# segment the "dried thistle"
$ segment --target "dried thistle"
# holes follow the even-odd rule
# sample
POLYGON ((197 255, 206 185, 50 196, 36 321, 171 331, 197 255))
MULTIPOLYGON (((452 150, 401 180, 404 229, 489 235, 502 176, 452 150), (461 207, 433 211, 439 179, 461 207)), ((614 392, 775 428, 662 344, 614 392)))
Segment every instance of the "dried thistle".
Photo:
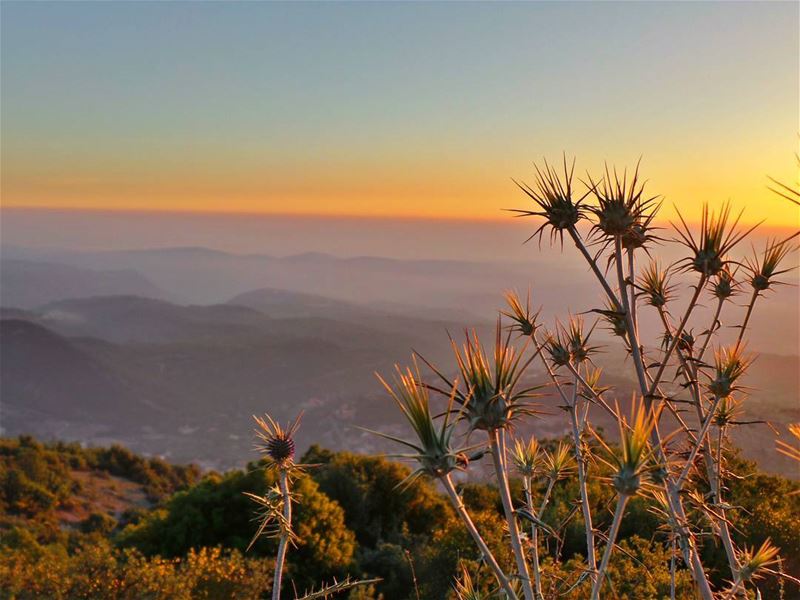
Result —
POLYGON ((521 336, 529 337, 534 334, 538 326, 537 322, 539 311, 533 313, 530 307, 530 290, 528 293, 524 307, 516 291, 507 291, 504 296, 509 308, 509 311, 501 311, 501 314, 511 319, 513 323, 510 327, 512 331, 517 331, 521 336))
POLYGON ((400 409, 416 435, 417 441, 411 442, 385 433, 367 430, 375 434, 408 447, 415 452, 411 453, 393 455, 399 458, 416 460, 420 466, 400 483, 399 487, 406 487, 422 475, 440 478, 457 469, 461 469, 464 462, 462 457, 468 449, 455 449, 450 445, 454 429, 451 417, 453 413, 452 407, 455 387, 450 395, 450 403, 439 425, 431 414, 428 388, 422 384, 418 366, 414 360, 414 370, 407 368, 403 371, 397 366, 393 385, 389 385, 379 374, 377 377, 400 409))
POLYGON ((650 233, 652 221, 660 205, 658 196, 644 197, 644 182, 639 181, 639 164, 638 162, 630 180, 626 169, 621 174, 615 169, 611 172, 606 164, 604 179, 596 183, 590 178, 590 187, 598 204, 588 209, 594 216, 596 220, 592 230, 595 237, 619 238, 626 249, 634 249, 643 247, 654 238, 650 233))
POLYGON ((658 261, 652 260, 639 277, 637 288, 640 290, 637 296, 644 296, 648 304, 654 307, 659 308, 663 307, 672 299, 674 291, 674 286, 670 285, 668 271, 662 269, 658 261))
POLYGON ((736 383, 746 372, 753 360, 751 356, 745 354, 744 348, 738 344, 728 348, 722 347, 715 352, 714 369, 714 374, 707 386, 709 391, 718 398, 724 398, 741 388, 736 383))
POLYGON ((719 214, 710 212, 708 205, 704 204, 702 214, 699 240, 695 238, 680 212, 676 210, 681 223, 681 227, 671 224, 679 236, 678 242, 690 249, 691 255, 680 262, 683 270, 688 271, 694 270, 706 277, 713 277, 722 271, 730 262, 727 256, 731 250, 755 229, 757 225, 743 232, 736 230, 742 212, 731 222, 731 208, 729 203, 725 203, 720 210, 719 214))
POLYGON ((545 160, 542 168, 534 164, 535 174, 535 181, 533 185, 518 182, 514 179, 515 184, 533 200, 538 210, 510 209, 520 217, 540 217, 545 220, 525 242, 538 236, 540 245, 542 236, 545 230, 550 229, 550 239, 551 245, 558 237, 563 246, 563 232, 572 228, 584 217, 584 208, 582 203, 589 194, 589 190, 577 200, 573 198, 573 180, 575 160, 569 166, 565 155, 563 161, 563 177, 545 160))
POLYGON ((535 477, 540 471, 543 465, 543 461, 542 452, 538 442, 532 435, 525 444, 520 440, 516 440, 510 454, 512 463, 520 475, 529 478, 535 477))
POLYGON ((642 485, 648 481, 650 473, 654 467, 653 459, 653 451, 649 442, 650 435, 658 419, 660 409, 646 408, 644 402, 640 399, 635 399, 632 403, 630 421, 617 409, 620 440, 618 449, 613 449, 597 434, 593 432, 596 439, 606 451, 608 460, 600 459, 611 467, 613 473, 612 482, 614 487, 621 496, 632 496, 636 494, 642 485))
MULTIPOLYGON (((445 395, 451 395, 461 408, 460 414, 468 423, 471 430, 492 431, 511 427, 519 417, 537 415, 536 405, 528 401, 537 396, 537 391, 542 386, 520 387, 520 380, 535 357, 536 353, 524 360, 524 348, 518 351, 510 342, 511 331, 504 337, 498 320, 492 359, 488 357, 475 331, 468 333, 461 349, 451 340, 462 385, 446 389, 428 384, 423 384, 429 389, 445 395)), ((423 358, 425 362, 444 383, 451 384, 446 376, 432 364, 423 358)))
POLYGON ((779 269, 781 262, 793 251, 798 247, 792 242, 800 233, 800 231, 781 241, 775 239, 767 241, 766 246, 760 258, 753 250, 753 256, 745 259, 745 265, 750 274, 750 284, 756 293, 764 292, 773 285, 781 285, 781 281, 775 281, 775 277, 788 272, 793 268, 779 269))

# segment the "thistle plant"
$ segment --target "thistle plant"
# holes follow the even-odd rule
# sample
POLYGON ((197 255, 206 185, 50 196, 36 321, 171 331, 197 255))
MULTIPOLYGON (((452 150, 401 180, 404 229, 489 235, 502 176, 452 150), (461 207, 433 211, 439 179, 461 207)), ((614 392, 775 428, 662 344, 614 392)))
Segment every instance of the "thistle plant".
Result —
POLYGON ((260 524, 251 542, 250 547, 261 535, 270 535, 278 538, 278 550, 273 581, 272 600, 280 600, 283 571, 288 545, 296 540, 292 527, 292 505, 291 484, 292 478, 302 470, 302 465, 294 464, 295 448, 294 436, 300 424, 302 412, 294 421, 283 427, 269 415, 262 417, 253 416, 256 422, 257 449, 265 459, 266 468, 277 471, 278 477, 278 484, 263 496, 245 494, 259 505, 259 514, 260 524))
POLYGON ((618 449, 612 449, 599 435, 595 434, 597 440, 606 451, 608 458, 602 460, 612 469, 612 484, 617 493, 617 501, 607 543, 591 593, 592 600, 599 598, 605 574, 628 500, 639 492, 648 481, 649 475, 657 464, 649 440, 658 419, 658 412, 650 408, 646 408, 643 401, 635 399, 632 404, 630 422, 623 416, 618 421, 620 441, 618 449))
POLYGON ((468 462, 465 458, 475 447, 453 448, 452 441, 456 423, 465 409, 465 405, 456 413, 453 409, 459 391, 455 381, 450 392, 447 409, 439 420, 435 419, 430 408, 429 387, 423 384, 416 361, 413 372, 410 367, 404 371, 397 367, 393 386, 378 375, 379 379, 402 413, 416 436, 415 442, 380 432, 373 433, 402 445, 414 451, 393 456, 414 461, 419 465, 400 485, 407 485, 422 476, 432 477, 441 482, 457 513, 480 550, 483 558, 494 574, 500 586, 511 600, 517 598, 509 578, 501 568, 496 559, 474 524, 455 488, 451 475, 453 471, 465 468, 468 462))
POLYGON ((781 264, 791 252, 797 250, 797 245, 793 242, 800 234, 800 231, 781 241, 775 240, 768 240, 765 248, 760 257, 753 250, 753 256, 745 259, 745 267, 749 274, 749 283, 753 290, 744 320, 740 328, 738 343, 742 340, 754 308, 757 298, 775 285, 783 285, 783 282, 776 280, 777 277, 792 270, 792 268, 780 269, 781 264))
POLYGON ((673 300, 675 287, 670 284, 668 271, 664 270, 657 260, 653 260, 641 274, 638 281, 639 296, 644 298, 647 304, 657 309, 665 307, 669 301, 673 300))
POLYGON ((614 239, 619 238, 624 249, 631 250, 645 248, 647 244, 655 239, 652 233, 652 221, 660 205, 658 196, 646 197, 644 193, 645 183, 639 180, 639 167, 638 163, 629 180, 627 170, 620 174, 615 168, 611 172, 606 164, 605 175, 600 181, 596 182, 589 176, 589 186, 597 203, 587 209, 594 215, 592 231, 597 239, 614 239))
POLYGON ((569 234, 584 216, 584 209, 583 202, 590 193, 589 189, 580 197, 574 199, 574 188, 573 184, 575 160, 569 165, 565 154, 563 160, 563 178, 545 159, 543 167, 535 166, 535 184, 531 186, 513 180, 533 201, 537 210, 509 209, 518 216, 529 217, 542 217, 544 221, 531 236, 528 240, 538 236, 541 244, 541 237, 546 230, 550 230, 550 239, 551 243, 558 237, 563 247, 563 235, 566 230, 569 234))
MULTIPOLYGON (((576 307, 580 315, 595 313, 614 335, 610 343, 624 350, 635 387, 629 416, 621 414, 616 391, 592 359, 607 346, 590 341, 597 323, 587 326, 581 316, 559 321, 548 331, 539 320, 541 311, 511 292, 498 320, 493 347, 486 350, 475 332, 468 332, 460 345, 451 339, 454 363, 444 369, 415 354, 411 368, 397 370, 391 383, 380 379, 413 433, 411 439, 378 433, 406 450, 394 456, 417 464, 400 488, 423 476, 439 482, 496 580, 498 593, 513 600, 550 600, 591 587, 588 597, 598 600, 607 588, 610 560, 631 498, 646 495, 669 547, 672 598, 680 569, 689 573, 698 599, 719 600, 757 590, 760 578, 771 574, 779 551, 768 542, 757 550, 738 547, 725 500, 725 481, 734 476, 725 460, 725 444, 731 429, 759 423, 739 420, 748 369, 754 358, 746 352, 745 332, 757 299, 779 284, 798 234, 768 243, 764 251, 747 259, 734 255, 754 227, 742 229, 728 202, 715 212, 704 204, 699 225, 691 226, 679 212, 673 238, 655 235, 661 197, 647 193, 639 171, 605 167, 602 177, 575 181, 575 162, 564 158, 562 167, 536 166, 532 184, 517 183, 534 206, 515 210, 516 215, 540 220, 526 241, 547 235, 551 244, 569 238, 599 286, 600 304, 576 307), (492 477, 501 499, 514 566, 502 569, 454 486, 454 474, 469 471, 483 455, 492 457, 492 477), (565 414, 566 438, 548 451, 535 437, 510 438, 540 412, 533 401, 546 387, 556 395, 565 414), (585 563, 567 578, 556 579, 539 553, 546 552, 560 561, 561 533, 578 512, 584 519, 585 563), (590 497, 590 485, 597 480, 617 497, 607 536, 595 531, 597 498, 590 497), (578 486, 567 510, 547 510, 559 480, 574 476, 578 486), (600 408, 613 416, 617 424, 616 441, 599 434, 593 423, 593 411, 600 408), (706 544, 717 544, 723 548, 728 567, 714 574, 703 562, 706 544), (746 284, 753 290, 743 319, 731 314, 732 301, 746 284), (666 265, 654 254, 662 244, 671 244, 682 252, 679 260, 666 265), (739 328, 738 340, 729 347, 719 344, 722 325, 739 328), (649 340, 649 328, 638 328, 645 312, 654 314, 660 330, 649 340), (512 498, 509 476, 521 477, 524 498, 512 498), (419 357, 430 368, 432 381, 424 380, 415 359, 419 357), (537 358, 544 370, 544 381, 537 381, 530 367, 537 358), (522 535, 520 518, 530 525, 530 542, 522 535), (726 590, 711 585, 715 576, 726 579, 726 590), (696 308, 709 305, 711 321, 696 308), (710 348, 716 348, 713 359, 705 358, 710 348)), ((294 470, 292 435, 270 420, 262 421, 262 446, 272 469, 294 470)), ((273 515, 267 531, 279 531, 290 542, 291 521, 282 510, 292 502, 279 485, 260 501, 263 513, 273 515)), ((453 587, 458 598, 484 598, 472 575, 465 569, 453 587)), ((778 450, 800 461, 798 447, 778 441, 778 450)), ((800 425, 789 430, 800 439, 800 425)))
POLYGON ((731 207, 729 203, 724 203, 719 213, 712 213, 706 203, 703 207, 699 236, 697 240, 681 214, 678 210, 677 213, 682 227, 673 225, 679 237, 679 241, 690 250, 690 255, 682 260, 683 269, 696 271, 706 278, 716 276, 731 262, 728 256, 731 251, 757 227, 757 225, 745 231, 736 230, 742 215, 741 211, 731 222, 731 207))

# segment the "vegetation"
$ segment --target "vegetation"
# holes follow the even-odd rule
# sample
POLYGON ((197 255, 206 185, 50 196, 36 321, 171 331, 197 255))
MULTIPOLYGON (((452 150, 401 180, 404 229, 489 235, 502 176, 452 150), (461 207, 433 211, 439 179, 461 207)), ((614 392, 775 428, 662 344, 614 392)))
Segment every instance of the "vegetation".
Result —
MULTIPOLYGON (((89 526, 88 521, 100 521, 97 512, 78 522, 63 520, 63 513, 75 510, 80 472, 62 471, 68 492, 52 507, 11 513, 4 491, 0 543, 0 598, 254 598, 266 595, 271 589, 276 542, 260 538, 249 552, 245 551, 257 527, 252 519, 253 503, 242 492, 261 494, 276 482, 275 473, 263 470, 264 463, 252 463, 244 470, 210 474, 156 503, 103 515, 101 527, 89 526)), ((399 485, 411 474, 409 468, 391 460, 312 447, 301 457, 301 463, 317 465, 295 480, 295 531, 300 542, 288 552, 285 580, 300 591, 350 575, 381 581, 349 592, 352 598, 417 599, 454 597, 454 580, 466 570, 484 597, 497 586, 445 495, 423 478, 400 490, 399 485)), ((729 502, 739 508, 732 515, 732 528, 737 546, 757 549, 768 538, 787 555, 781 568, 788 574, 800 573, 800 484, 758 472, 753 464, 729 453, 727 463, 744 478, 730 481, 729 502)), ((583 561, 584 524, 572 500, 580 492, 567 440, 540 442, 542 471, 530 488, 532 496, 542 499, 550 486, 549 502, 540 515, 542 523, 540 541, 541 571, 546 593, 563 592, 583 561), (546 531, 554 528, 573 514, 556 544, 546 531)), ((651 497, 631 498, 608 566, 609 578, 615 582, 615 598, 670 598, 669 548, 657 515, 659 504, 651 497)), ((497 487, 475 481, 456 485, 460 497, 502 568, 510 568, 515 561, 506 543, 505 519, 497 487)), ((66 444, 43 444, 27 438, 2 440, 3 448, 28 448, 24 460, 68 462, 79 449, 66 444)), ((610 526, 612 493, 600 478, 609 475, 610 468, 598 462, 598 477, 588 485, 590 506, 598 516, 596 528, 604 530, 610 526)), ((702 546, 704 564, 721 575, 726 564, 723 550, 710 541, 702 546)), ((676 571, 676 598, 694 598, 691 577, 684 568, 676 571)), ((763 598, 779 597, 779 582, 767 579, 762 586, 763 598)), ((40 469, 29 483, 44 487, 53 474, 40 469)), ((3 464, 10 470, 20 470, 17 454, 6 451, 3 464)), ((514 498, 524 498, 522 479, 511 478, 510 487, 514 498)), ((563 597, 575 600, 585 598, 590 591, 580 585, 563 597)), ((102 481, 109 473, 99 467, 88 472, 102 481)), ((602 451, 598 441, 587 440, 593 453, 602 451)), ((787 584, 785 598, 797 591, 787 584)))
MULTIPOLYGON (((408 481, 424 476, 439 481, 494 579, 498 595, 512 599, 539 600, 574 593, 596 600, 606 591, 617 596, 630 579, 612 580, 612 556, 624 547, 617 542, 626 514, 634 513, 636 500, 645 501, 663 538, 652 551, 668 557, 670 598, 678 597, 680 579, 690 576, 693 592, 705 600, 740 597, 759 590, 765 576, 776 576, 779 586, 800 581, 784 571, 780 551, 768 537, 757 549, 739 542, 733 525, 739 508, 728 501, 737 474, 729 458, 731 429, 750 424, 737 418, 746 394, 743 382, 753 358, 746 350, 746 332, 756 305, 789 269, 782 266, 800 232, 781 240, 770 240, 762 252, 737 261, 731 255, 754 228, 740 229, 728 203, 715 212, 705 204, 698 232, 688 225, 681 214, 672 239, 662 238, 654 224, 662 199, 646 194, 638 167, 631 173, 606 168, 600 179, 588 175, 580 193, 574 182, 574 166, 564 159, 562 172, 547 163, 537 168, 533 185, 517 184, 534 204, 534 209, 515 210, 518 216, 539 218, 539 226, 530 237, 563 243, 566 234, 597 280, 603 305, 585 308, 601 316, 627 352, 638 385, 626 418, 591 358, 601 348, 590 341, 595 325, 587 329, 580 316, 546 329, 535 312, 514 293, 508 293, 505 330, 499 318, 493 354, 486 352, 476 333, 467 333, 463 348, 453 342, 455 365, 451 372, 420 357, 432 374, 423 378, 414 355, 414 368, 398 369, 393 385, 381 380, 413 431, 411 440, 379 433, 412 452, 396 456, 418 463, 408 481), (555 524, 543 520, 560 470, 544 466, 559 463, 566 468, 564 446, 558 456, 542 454, 537 440, 512 440, 516 425, 537 413, 532 401, 541 385, 533 385, 525 370, 537 359, 563 402, 574 455, 577 490, 561 507, 575 506, 555 524), (501 562, 455 488, 453 475, 483 456, 490 456, 514 565, 501 562), (583 557, 565 574, 547 571, 546 560, 550 545, 562 546, 566 529, 581 514, 585 542, 577 550, 583 557), (751 290, 734 344, 720 342, 721 312, 745 286, 751 290), (619 445, 610 445, 591 427, 591 408, 608 411, 619 425, 619 445), (659 338, 646 344, 640 331, 638 315, 644 309, 656 311, 662 326, 659 338), (665 268, 653 255, 656 245, 674 244, 682 257, 665 268), (711 323, 699 323, 695 309, 708 299, 716 306, 711 323), (512 495, 510 477, 515 470, 523 479, 523 495, 512 495), (601 482, 602 508, 592 504, 592 482, 601 482), (724 564, 710 565, 717 544, 723 549, 724 564), (688 304, 676 310, 680 287, 687 290, 688 304), (520 348, 510 342, 514 332, 526 341, 520 348), (463 434, 465 440, 480 440, 466 447, 455 442, 463 434), (542 495, 535 488, 542 481, 546 487, 542 495), (706 357, 716 340, 712 361, 706 357), (441 397, 438 407, 430 392, 441 397)), ((478 597, 474 577, 465 567, 455 589, 460 597, 478 597)), ((782 441, 778 450, 792 457, 795 449, 782 441)))
MULTIPOLYGON (((389 381, 378 376, 408 425, 409 438, 373 431, 403 448, 395 457, 414 464, 413 470, 383 458, 331 452, 315 446, 297 461, 294 437, 301 419, 284 426, 267 416, 256 419, 261 460, 242 471, 205 474, 132 455, 121 448, 85 450, 73 445, 42 445, 31 439, 6 440, 1 444, 3 528, 0 589, 6 597, 269 597, 322 598, 341 593, 353 598, 503 598, 515 600, 627 598, 723 600, 756 597, 787 597, 800 592, 800 485, 758 472, 729 442, 732 429, 753 424, 739 418, 752 356, 745 347, 751 316, 780 279, 798 234, 768 242, 763 251, 738 261, 731 256, 751 230, 741 229, 728 204, 715 211, 705 206, 698 232, 680 218, 671 240, 654 227, 661 199, 646 194, 637 169, 631 174, 609 170, 577 192, 573 165, 564 161, 563 172, 545 163, 531 185, 519 185, 536 206, 516 213, 544 220, 531 236, 573 244, 597 282, 601 301, 584 313, 599 315, 593 325, 573 315, 546 328, 528 300, 509 292, 492 347, 486 348, 474 332, 453 347, 454 365, 445 369, 418 355, 389 381), (66 528, 63 516, 82 486, 78 473, 89 471, 96 477, 120 477, 140 485, 148 503, 134 510, 95 512, 66 528), (625 350, 638 387, 629 403, 606 384, 592 357, 603 348, 592 339, 598 323, 606 324, 625 350), (560 397, 568 435, 558 441, 518 437, 519 426, 538 413, 536 397, 546 385, 560 397), (748 288, 732 344, 721 342, 721 315, 748 288), (644 342, 637 318, 643 310, 654 310, 663 326, 657 338, 644 342), (592 414, 602 409, 619 424, 615 440, 593 427, 592 414), (666 267, 652 257, 658 245, 672 243, 682 257, 666 267), (703 302, 714 307, 711 322, 699 322, 696 308, 703 302), (530 367, 541 364, 544 376, 537 382, 530 367)), ((797 447, 781 440, 776 450, 797 457, 797 447)))

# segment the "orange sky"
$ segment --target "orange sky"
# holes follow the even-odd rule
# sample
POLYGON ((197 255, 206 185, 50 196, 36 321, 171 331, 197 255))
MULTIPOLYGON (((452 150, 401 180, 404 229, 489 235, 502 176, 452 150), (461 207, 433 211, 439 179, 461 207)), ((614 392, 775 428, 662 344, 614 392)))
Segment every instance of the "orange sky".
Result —
POLYGON ((798 81, 798 6, 793 3, 511 3, 491 9, 486 5, 285 5, 250 2, 233 6, 165 3, 14 4, 3 6, 2 197, 3 206, 432 217, 482 219, 502 217, 502 208, 526 206, 511 178, 530 179, 532 159, 559 160, 563 150, 578 157, 578 173, 600 171, 604 162, 631 167, 639 157, 651 191, 666 196, 663 218, 673 218, 673 202, 694 222, 704 201, 746 207, 745 221, 787 226, 800 224, 800 210, 767 190, 767 174, 791 184, 797 181, 798 81))

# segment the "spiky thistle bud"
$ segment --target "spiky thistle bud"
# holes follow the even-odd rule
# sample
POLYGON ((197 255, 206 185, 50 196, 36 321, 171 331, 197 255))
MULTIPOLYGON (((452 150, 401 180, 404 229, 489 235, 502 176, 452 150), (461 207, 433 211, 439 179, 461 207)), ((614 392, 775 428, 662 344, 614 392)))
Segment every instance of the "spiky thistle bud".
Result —
POLYGON ((291 468, 295 453, 295 442, 293 438, 299 426, 302 416, 301 412, 293 422, 283 427, 270 416, 265 414, 263 418, 254 416, 257 425, 256 434, 260 441, 256 448, 265 456, 271 466, 281 469, 291 468))
POLYGON ((742 567, 739 574, 742 581, 749 581, 760 578, 763 570, 778 562, 779 549, 773 545, 769 537, 756 551, 754 547, 746 548, 742 553, 742 567))
POLYGON ((745 355, 742 347, 738 344, 730 348, 720 348, 715 353, 715 362, 714 373, 707 386, 710 392, 719 398, 726 398, 739 388, 737 382, 746 371, 752 362, 752 357, 745 355))
POLYGON ((598 204, 589 209, 596 219, 593 228, 594 234, 611 238, 619 238, 623 246, 628 249, 643 247, 652 237, 649 233, 650 225, 659 207, 658 196, 644 198, 644 183, 639 182, 639 166, 638 163, 629 181, 627 171, 619 173, 614 169, 612 174, 606 165, 605 177, 599 182, 595 182, 590 178, 590 186, 598 204))
POLYGON ((569 364, 571 355, 569 348, 565 345, 559 337, 551 334, 546 339, 544 345, 545 349, 548 353, 551 361, 557 368, 569 364))
POLYGON ((735 230, 741 216, 741 212, 731 223, 730 204, 725 203, 718 214, 709 212, 708 205, 704 205, 702 214, 699 240, 695 238, 679 211, 678 216, 681 223, 681 227, 672 224, 679 236, 679 241, 689 249, 690 255, 681 261, 683 270, 697 272, 707 277, 713 277, 719 274, 730 262, 727 256, 731 249, 752 232, 755 226, 741 233, 735 230))
POLYGON ((501 311, 501 314, 511 319, 513 323, 511 326, 512 331, 516 331, 525 337, 530 337, 535 333, 537 326, 537 319, 540 312, 532 313, 530 306, 530 291, 528 294, 524 307, 518 295, 515 291, 510 291, 505 294, 505 298, 509 308, 509 311, 501 311))
POLYGON ((754 253, 753 258, 746 259, 746 267, 750 274, 750 285, 758 293, 765 291, 775 284, 782 283, 775 281, 775 277, 791 270, 778 268, 788 254, 797 249, 793 241, 800 233, 800 231, 782 241, 774 240, 768 240, 765 249, 760 258, 754 253))
POLYGON ((648 304, 654 307, 659 308, 665 306, 672 297, 674 287, 669 284, 669 275, 667 271, 662 269, 660 265, 657 261, 652 261, 639 277, 638 288, 642 291, 637 295, 644 296, 648 304))
POLYGON ((724 268, 718 273, 712 289, 715 296, 720 300, 725 300, 732 296, 736 293, 738 285, 729 269, 724 268))
POLYGON ((563 245, 563 231, 572 229, 583 217, 583 201, 589 193, 588 190, 581 198, 573 199, 573 179, 575 160, 569 166, 564 155, 563 168, 563 176, 558 173, 545 159, 543 168, 535 165, 535 183, 531 185, 514 181, 527 196, 533 200, 538 210, 511 209, 520 217, 531 216, 544 218, 544 222, 526 241, 538 236, 541 244, 541 237, 546 229, 550 229, 550 236, 551 244, 558 237, 563 245))
POLYGON ((522 477, 534 477, 539 471, 542 465, 542 461, 541 450, 537 440, 532 435, 526 444, 517 439, 511 452, 512 463, 522 477))
POLYGON ((551 452, 545 452, 544 459, 544 471, 547 478, 555 481, 568 476, 574 471, 575 465, 575 461, 570 446, 563 442, 559 442, 558 446, 551 452))

